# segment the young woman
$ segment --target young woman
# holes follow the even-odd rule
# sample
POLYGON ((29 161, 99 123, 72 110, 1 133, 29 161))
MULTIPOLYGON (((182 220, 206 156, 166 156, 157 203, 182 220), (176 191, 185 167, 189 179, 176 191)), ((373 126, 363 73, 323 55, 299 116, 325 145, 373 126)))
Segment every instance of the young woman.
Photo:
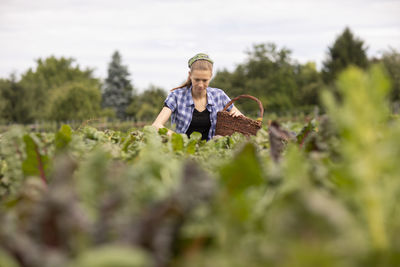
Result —
MULTIPOLYGON (((163 127, 171 116, 171 122, 176 125, 176 133, 186 133, 189 138, 192 132, 201 132, 203 140, 209 140, 214 137, 217 117, 217 112, 223 109, 230 99, 221 89, 208 87, 210 81, 212 76, 213 62, 205 53, 200 53, 189 59, 188 64, 190 69, 187 81, 182 85, 176 88, 172 89, 164 102, 164 106, 152 125, 158 129, 163 127)), ((232 104, 228 109, 231 115, 235 117, 243 114, 232 104)), ((172 134, 171 129, 167 133, 172 134)))

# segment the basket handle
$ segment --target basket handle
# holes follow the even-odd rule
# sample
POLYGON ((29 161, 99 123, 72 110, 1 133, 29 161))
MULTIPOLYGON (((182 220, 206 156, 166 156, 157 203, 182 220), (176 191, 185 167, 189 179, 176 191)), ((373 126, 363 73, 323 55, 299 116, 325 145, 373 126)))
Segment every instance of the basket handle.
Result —
POLYGON ((257 102, 259 106, 260 111, 260 115, 258 119, 257 117, 257 120, 262 121, 263 117, 264 109, 260 100, 253 96, 249 95, 240 95, 234 98, 224 107, 223 111, 226 111, 228 107, 232 104, 237 100, 241 98, 248 98, 253 100, 257 102))

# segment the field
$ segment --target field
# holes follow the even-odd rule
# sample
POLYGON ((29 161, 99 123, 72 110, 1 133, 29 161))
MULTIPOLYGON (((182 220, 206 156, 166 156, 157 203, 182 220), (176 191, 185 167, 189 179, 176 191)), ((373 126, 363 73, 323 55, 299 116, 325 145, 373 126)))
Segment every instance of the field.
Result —
POLYGON ((165 129, 158 131, 151 127, 126 131, 100 130, 90 126, 75 128, 65 124, 56 132, 33 132, 22 127, 13 127, 0 135, 0 266, 222 266, 400 266, 400 212, 397 204, 400 197, 400 121, 396 115, 390 114, 386 99, 389 86, 383 74, 376 68, 366 74, 356 69, 351 69, 339 78, 340 102, 327 92, 322 95, 326 109, 326 115, 301 123, 274 121, 263 126, 256 136, 248 137, 238 134, 205 142, 195 133, 190 140, 185 135, 175 134, 167 137, 165 129))

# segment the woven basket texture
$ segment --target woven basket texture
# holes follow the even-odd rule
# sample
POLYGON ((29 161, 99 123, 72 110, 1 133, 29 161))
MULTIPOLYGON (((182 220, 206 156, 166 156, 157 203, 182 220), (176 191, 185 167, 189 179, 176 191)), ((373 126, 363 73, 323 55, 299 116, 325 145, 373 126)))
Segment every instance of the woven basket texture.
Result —
POLYGON ((232 103, 241 98, 249 98, 258 102, 260 110, 260 118, 262 118, 264 111, 261 102, 256 98, 252 96, 248 95, 241 95, 231 100, 225 107, 224 110, 217 112, 217 121, 215 135, 228 136, 232 135, 233 133, 238 132, 243 134, 247 136, 252 135, 256 135, 257 131, 261 128, 262 124, 262 120, 254 120, 244 116, 232 117, 226 110, 232 103))

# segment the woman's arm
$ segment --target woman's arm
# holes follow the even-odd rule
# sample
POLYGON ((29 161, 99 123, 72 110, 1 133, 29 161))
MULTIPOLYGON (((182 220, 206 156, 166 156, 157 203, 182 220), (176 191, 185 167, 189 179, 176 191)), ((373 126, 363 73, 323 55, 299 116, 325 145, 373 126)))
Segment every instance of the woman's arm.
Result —
POLYGON ((234 117, 243 116, 244 116, 234 105, 231 110, 229 112, 230 115, 234 117))
MULTIPOLYGON (((171 109, 167 107, 163 107, 163 108, 153 123, 152 126, 156 127, 157 130, 161 128, 165 128, 164 124, 167 122, 170 117, 172 113, 172 111, 171 109)), ((168 129, 168 133, 170 136, 173 132, 173 131, 168 129)))

